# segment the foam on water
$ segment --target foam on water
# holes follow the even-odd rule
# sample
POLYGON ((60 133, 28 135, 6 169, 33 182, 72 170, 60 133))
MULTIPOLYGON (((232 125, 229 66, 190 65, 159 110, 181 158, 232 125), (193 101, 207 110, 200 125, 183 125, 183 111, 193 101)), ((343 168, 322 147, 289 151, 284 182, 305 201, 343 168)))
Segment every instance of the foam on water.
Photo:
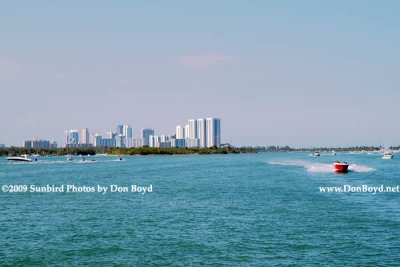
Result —
POLYGON ((78 160, 80 161, 75 161, 72 163, 81 164, 86 164, 93 163, 97 163, 97 161, 95 160, 78 160))
POLYGON ((70 160, 50 160, 46 159, 44 160, 38 159, 37 161, 27 162, 6 162, 3 164, 18 165, 25 165, 30 164, 28 165, 45 164, 77 164, 96 163, 104 163, 119 162, 123 162, 127 161, 123 157, 121 161, 118 157, 118 159, 100 159, 102 160, 95 159, 97 160, 88 159, 84 161, 82 159, 74 160, 68 161, 70 160))
POLYGON ((368 172, 375 171, 375 169, 370 167, 361 165, 353 164, 349 166, 349 170, 351 171, 360 172, 368 172))
MULTIPOLYGON (((329 173, 334 172, 334 169, 332 168, 332 164, 320 163, 311 162, 303 161, 269 161, 268 164, 275 165, 293 166, 297 166, 304 167, 308 172, 315 173, 329 173)), ((370 172, 375 170, 376 169, 367 166, 352 164, 353 165, 349 165, 349 171, 358 172, 370 172)))

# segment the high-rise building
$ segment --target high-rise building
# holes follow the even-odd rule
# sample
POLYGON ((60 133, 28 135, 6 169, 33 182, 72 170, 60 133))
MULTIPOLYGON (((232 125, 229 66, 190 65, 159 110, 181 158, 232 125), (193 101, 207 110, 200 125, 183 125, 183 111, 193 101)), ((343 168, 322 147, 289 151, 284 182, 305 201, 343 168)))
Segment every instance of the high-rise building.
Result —
POLYGON ((118 125, 116 131, 116 136, 124 134, 123 133, 123 125, 118 125))
POLYGON ((34 139, 32 140, 28 140, 24 142, 24 147, 27 148, 48 149, 53 148, 57 148, 57 143, 55 142, 51 142, 47 140, 34 139))
POLYGON ((108 132, 107 134, 108 138, 113 139, 115 139, 116 145, 116 147, 130 147, 134 146, 132 144, 133 131, 130 125, 129 124, 126 124, 122 125, 118 125, 117 128, 116 133, 114 133, 108 132))
POLYGON ((189 124, 187 124, 183 129, 183 138, 185 139, 189 139, 189 133, 190 129, 189 128, 189 124))
POLYGON ((102 138, 102 136, 97 134, 94 136, 94 140, 93 145, 96 147, 116 147, 116 139, 114 138, 102 138))
POLYGON ((132 131, 133 133, 131 126, 126 124, 122 126, 124 127, 123 128, 122 133, 125 138, 131 139, 132 137, 132 131))
POLYGON ((189 128, 188 138, 191 139, 196 139, 197 137, 197 128, 196 121, 194 119, 190 119, 188 122, 189 128))
POLYGON ((65 143, 66 147, 74 147, 78 146, 79 142, 79 134, 78 130, 72 129, 70 130, 65 131, 65 143))
POLYGON ((176 128, 176 139, 181 139, 185 138, 183 136, 183 128, 179 125, 177 125, 176 128))
POLYGON ((186 147, 192 148, 193 147, 198 147, 200 146, 199 141, 197 134, 198 134, 197 127, 197 120, 193 119, 190 119, 185 127, 186 130, 184 131, 186 132, 185 139, 185 143, 186 147))
POLYGON ((221 119, 219 118, 215 118, 214 121, 214 132, 215 142, 215 146, 220 147, 222 143, 221 134, 221 119))
POLYGON ((101 147, 116 147, 116 139, 104 138, 102 138, 100 144, 101 147))
POLYGON ((116 139, 116 147, 124 147, 126 146, 125 139, 126 141, 126 137, 122 134, 121 134, 117 136, 116 139))
POLYGON ((31 140, 28 140, 24 141, 24 148, 32 148, 32 141, 31 140))
POLYGON ((160 140, 159 136, 154 135, 150 135, 149 138, 149 147, 153 147, 156 148, 160 147, 160 140))
POLYGON ((89 145, 90 143, 89 135, 89 131, 88 128, 83 128, 82 131, 81 137, 81 141, 80 143, 84 145, 89 145))
POLYGON ((221 134, 220 119, 218 118, 206 118, 206 126, 205 145, 207 147, 215 147, 213 146, 219 147, 221 144, 221 134))
POLYGON ((101 145, 102 136, 101 136, 97 134, 95 134, 93 138, 93 145, 96 147, 100 147, 101 145))
POLYGON ((201 118, 196 120, 196 136, 198 140, 199 138, 199 147, 205 147, 205 120, 201 118))
POLYGON ((50 141, 46 140, 34 140, 36 139, 32 140, 32 148, 36 148, 47 149, 51 148, 50 143, 50 141))
POLYGON ((151 146, 150 145, 150 136, 154 136, 154 130, 150 128, 144 128, 146 129, 142 129, 142 133, 143 145, 151 146))

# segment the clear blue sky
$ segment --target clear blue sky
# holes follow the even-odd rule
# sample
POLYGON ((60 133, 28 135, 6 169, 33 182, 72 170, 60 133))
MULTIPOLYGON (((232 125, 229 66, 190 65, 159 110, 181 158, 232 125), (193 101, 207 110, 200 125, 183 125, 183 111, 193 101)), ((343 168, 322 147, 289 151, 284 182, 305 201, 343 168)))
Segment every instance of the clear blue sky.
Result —
POLYGON ((17 1, 0 1, 0 85, 1 101, 0 124, 0 142, 9 145, 21 145, 24 140, 34 137, 56 140, 61 143, 65 129, 87 127, 99 133, 114 130, 117 124, 127 123, 132 124, 136 137, 142 127, 154 127, 157 133, 172 134, 176 125, 185 123, 190 118, 214 116, 222 118, 223 141, 238 145, 283 145, 300 146, 359 145, 400 144, 399 102, 400 98, 400 28, 400 1, 170 1, 17 1))

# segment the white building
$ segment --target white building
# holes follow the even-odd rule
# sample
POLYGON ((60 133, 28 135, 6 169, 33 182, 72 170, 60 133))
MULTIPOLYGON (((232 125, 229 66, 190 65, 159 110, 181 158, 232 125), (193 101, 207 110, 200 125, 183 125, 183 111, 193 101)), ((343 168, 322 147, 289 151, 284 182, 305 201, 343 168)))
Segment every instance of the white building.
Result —
POLYGON ((201 118, 196 120, 196 138, 199 139, 199 147, 205 147, 205 120, 201 118))
POLYGON ((197 137, 197 125, 195 120, 194 119, 190 119, 188 122, 189 128, 188 138, 191 139, 196 139, 197 137))
POLYGON ((131 135, 133 135, 132 133, 133 131, 130 125, 125 124, 124 126, 123 124, 122 130, 122 134, 125 138, 130 139, 134 136, 131 135))
POLYGON ((198 119, 190 119, 187 124, 183 127, 179 125, 176 127, 176 131, 175 140, 172 144, 172 146, 181 147, 202 147, 219 147, 221 144, 221 137, 220 118, 208 118, 204 119, 199 117, 198 119))
POLYGON ((89 137, 90 137, 88 128, 83 128, 82 130, 81 139, 80 143, 84 145, 88 145, 90 144, 90 140, 89 137))
POLYGON ((149 147, 153 147, 156 148, 160 147, 160 143, 159 138, 157 135, 150 135, 149 138, 149 147))
POLYGON ((188 139, 189 139, 189 130, 190 132, 189 127, 189 126, 187 123, 183 129, 183 138, 188 139))
POLYGON ((218 118, 206 118, 206 126, 205 145, 207 147, 212 147, 217 146, 215 147, 220 147, 221 143, 221 136, 220 119, 218 118))
POLYGON ((184 136, 183 132, 183 128, 179 125, 177 125, 176 128, 176 139, 181 139, 185 138, 182 136, 184 136))

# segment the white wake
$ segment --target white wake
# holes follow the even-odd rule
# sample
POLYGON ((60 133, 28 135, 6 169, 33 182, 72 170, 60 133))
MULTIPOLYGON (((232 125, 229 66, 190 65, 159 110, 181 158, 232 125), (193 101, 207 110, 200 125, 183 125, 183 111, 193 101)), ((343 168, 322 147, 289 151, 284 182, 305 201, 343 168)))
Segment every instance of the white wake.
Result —
MULTIPOLYGON (((306 172, 315 173, 331 173, 336 171, 333 169, 332 164, 319 163, 303 161, 269 161, 266 163, 273 165, 295 166, 305 167, 304 168, 308 171, 306 172)), ((367 166, 354 164, 350 164, 352 165, 349 165, 349 171, 356 172, 370 172, 375 171, 375 169, 367 166)))

